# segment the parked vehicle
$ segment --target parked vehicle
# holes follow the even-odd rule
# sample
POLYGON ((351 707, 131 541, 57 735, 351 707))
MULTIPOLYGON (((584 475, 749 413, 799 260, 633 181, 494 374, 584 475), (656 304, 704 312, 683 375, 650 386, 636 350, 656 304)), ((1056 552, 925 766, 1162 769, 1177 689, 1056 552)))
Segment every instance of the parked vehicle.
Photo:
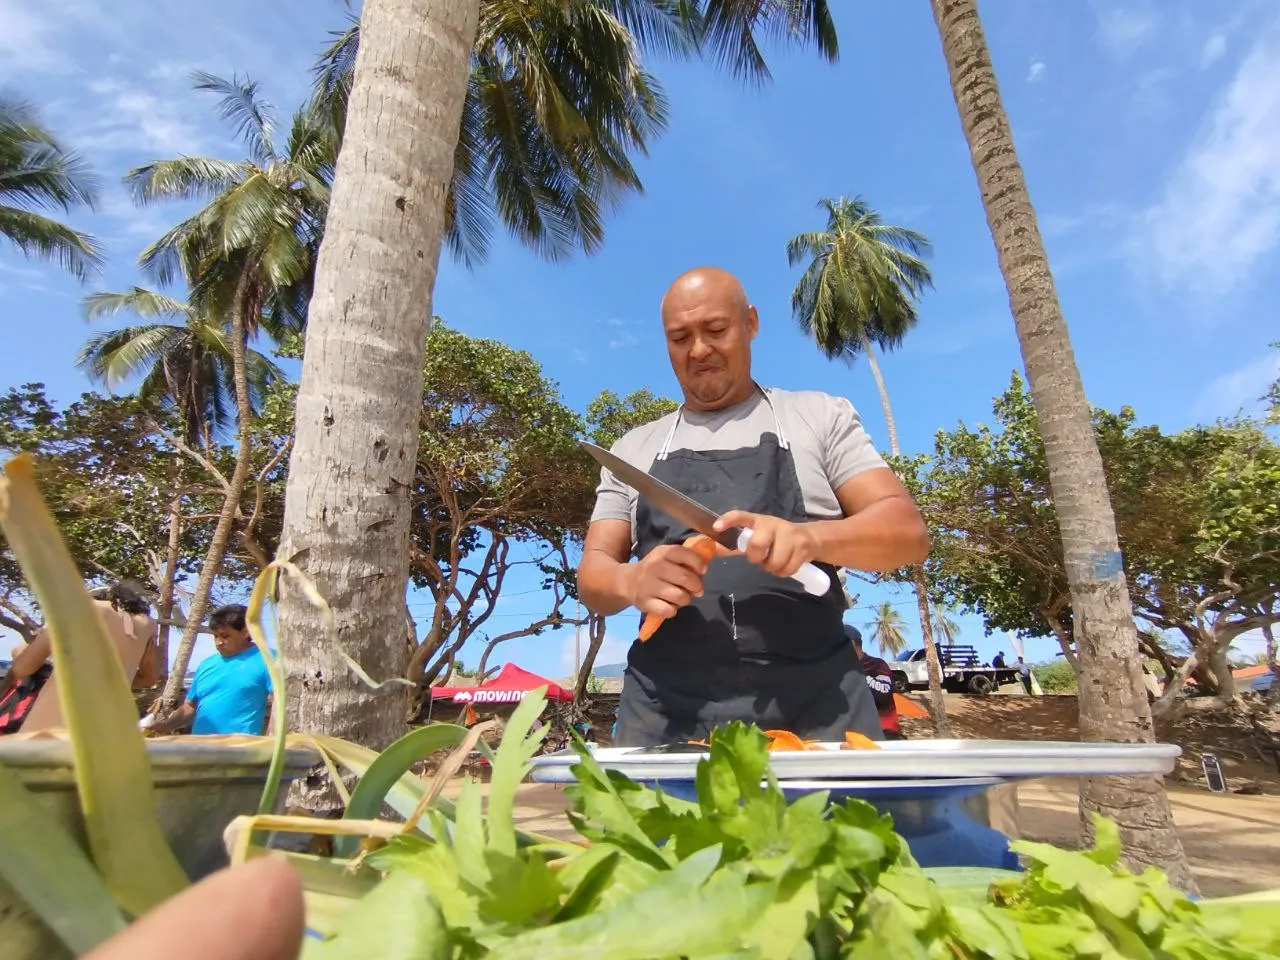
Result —
MULTIPOLYGON (((989 694, 1002 684, 1018 682, 1017 667, 996 668, 983 664, 975 648, 967 645, 939 646, 939 655, 943 669, 943 688, 949 692, 983 695, 989 694)), ((909 690, 927 688, 929 681, 925 650, 921 647, 903 651, 891 664, 894 689, 903 694, 909 690)))

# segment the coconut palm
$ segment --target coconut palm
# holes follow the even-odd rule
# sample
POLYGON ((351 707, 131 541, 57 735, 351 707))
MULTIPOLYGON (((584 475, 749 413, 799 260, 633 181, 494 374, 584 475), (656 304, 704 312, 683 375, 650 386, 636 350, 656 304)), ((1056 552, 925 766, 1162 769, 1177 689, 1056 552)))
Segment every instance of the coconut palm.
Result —
POLYGON ((939 605, 934 607, 933 614, 933 629, 934 637, 946 646, 953 646, 960 633, 960 627, 957 621, 952 618, 950 609, 939 605))
MULTIPOLYGON (((886 224, 862 198, 823 199, 818 203, 828 219, 824 230, 798 234, 788 243, 787 252, 790 265, 807 264, 792 296, 793 313, 800 327, 828 357, 852 361, 864 355, 879 391, 891 452, 896 457, 902 453, 885 382, 876 358, 876 349, 895 349, 918 321, 917 300, 931 284, 931 273, 923 258, 931 249, 924 235, 904 227, 886 224)), ((912 571, 929 675, 929 710, 937 735, 946 736, 947 728, 941 666, 933 636, 924 571, 919 566, 912 571)))
MULTIPOLYGON (((1080 673, 1080 731, 1082 740, 1151 742, 1154 730, 1142 675, 1138 641, 1107 484, 1086 395, 997 82, 975 0, 931 0, 955 100, 1006 286, 1042 435, 1069 582, 1080 673)), ((1092 833, 1092 812, 1099 812, 1119 823, 1126 859, 1133 863, 1162 865, 1176 884, 1195 889, 1181 843, 1175 831, 1162 781, 1155 777, 1089 778, 1081 782, 1080 811, 1086 841, 1092 833)))
POLYGON ((880 651, 891 659, 903 651, 907 646, 905 621, 893 604, 887 601, 883 601, 875 606, 874 620, 868 627, 869 634, 875 641, 880 651))
MULTIPOLYGON (((138 380, 138 395, 175 409, 183 425, 186 440, 208 448, 215 434, 230 427, 235 418, 235 389, 232 353, 225 325, 201 314, 188 304, 154 291, 136 287, 122 293, 100 292, 86 297, 82 303, 86 318, 92 320, 129 312, 152 322, 96 333, 86 340, 75 363, 93 381, 113 391, 126 381, 138 380)), ((260 352, 248 350, 246 356, 251 405, 255 410, 270 383, 282 377, 280 369, 260 352)))
POLYGON ((80 157, 64 148, 41 124, 30 105, 0 97, 0 233, 27 255, 58 263, 83 282, 103 263, 101 249, 94 238, 32 209, 57 209, 67 212, 78 205, 92 207, 95 201, 95 180, 80 157))
POLYGON ((231 537, 250 466, 253 401, 248 343, 261 327, 277 338, 302 328, 310 295, 316 254, 327 211, 334 153, 334 143, 306 110, 296 113, 282 146, 277 145, 274 109, 260 97, 257 83, 239 76, 228 80, 205 73, 193 74, 194 88, 218 95, 218 112, 243 139, 248 157, 235 161, 204 157, 183 157, 155 162, 130 171, 125 178, 139 204, 168 200, 200 201, 204 204, 142 253, 139 264, 163 286, 182 280, 189 288, 188 301, 196 316, 216 318, 215 329, 224 329, 230 355, 238 440, 236 461, 189 609, 188 617, 162 701, 167 709, 176 704, 185 670, 231 537))
POLYGON ((787 252, 790 265, 808 264, 792 295, 793 313, 802 330, 831 359, 839 358, 850 362, 864 355, 875 381, 884 412, 890 448, 896 457, 900 452, 896 426, 875 348, 895 350, 919 320, 916 305, 919 295, 932 284, 930 271, 923 258, 931 251, 929 241, 917 231, 884 223, 861 197, 820 200, 819 206, 827 215, 826 229, 797 235, 788 244, 787 252))

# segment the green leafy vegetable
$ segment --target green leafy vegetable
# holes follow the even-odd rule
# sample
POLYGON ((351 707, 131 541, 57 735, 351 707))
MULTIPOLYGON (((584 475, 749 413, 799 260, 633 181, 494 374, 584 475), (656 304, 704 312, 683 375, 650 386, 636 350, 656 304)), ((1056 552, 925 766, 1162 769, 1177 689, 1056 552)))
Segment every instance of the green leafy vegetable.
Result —
POLYGON ((403 956, 410 945, 417 957, 509 960, 645 960, 723 958, 766 960, 1235 960, 1280 955, 1280 913, 1272 899, 1192 903, 1154 869, 1135 877, 1119 865, 1120 841, 1115 825, 1099 820, 1094 849, 1074 853, 1032 842, 1014 846, 1030 865, 1025 873, 984 870, 922 870, 886 817, 861 800, 832 805, 821 791, 788 803, 769 771, 764 734, 754 728, 734 723, 712 734, 709 756, 698 765, 696 803, 677 799, 602 769, 580 742, 569 818, 590 845, 518 844, 511 811, 538 739, 531 731, 544 702, 538 693, 517 708, 495 757, 486 810, 479 785, 467 780, 452 813, 433 809, 431 829, 394 839, 365 858, 366 865, 387 874, 383 886, 352 907, 320 956, 403 956), (369 932, 387 929, 386 950, 369 932))

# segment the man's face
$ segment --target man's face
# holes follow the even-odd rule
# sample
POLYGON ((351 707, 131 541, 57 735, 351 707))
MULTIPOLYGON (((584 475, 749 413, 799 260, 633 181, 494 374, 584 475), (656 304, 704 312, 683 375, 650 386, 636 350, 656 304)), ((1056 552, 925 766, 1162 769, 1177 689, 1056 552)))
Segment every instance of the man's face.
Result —
POLYGON ((238 629, 228 626, 219 626, 214 631, 214 642, 218 653, 225 657, 233 656, 247 649, 252 642, 247 629, 238 629))
POLYGON ((759 325, 756 311, 722 284, 703 283, 672 290, 664 304, 663 324, 671 364, 691 410, 714 410, 729 406, 744 399, 750 384, 751 344, 759 325))

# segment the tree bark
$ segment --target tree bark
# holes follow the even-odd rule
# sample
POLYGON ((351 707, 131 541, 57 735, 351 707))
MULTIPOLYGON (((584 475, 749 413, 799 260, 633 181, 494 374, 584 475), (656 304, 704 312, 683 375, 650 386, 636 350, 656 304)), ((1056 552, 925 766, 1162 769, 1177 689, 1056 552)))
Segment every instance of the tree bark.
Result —
POLYGON ((860 330, 859 338, 870 369, 878 390, 886 425, 887 436, 891 451, 895 457, 900 455, 900 448, 895 419, 892 412, 886 385, 875 354, 874 347, 864 332, 860 330))
MULTIPOLYGON (((362 36, 310 308, 296 413, 296 440, 291 457, 280 555, 297 563, 331 605, 338 637, 346 652, 379 680, 403 675, 406 664, 403 615, 409 569, 410 498, 418 448, 426 338, 443 227, 445 194, 451 178, 478 12, 478 0, 367 0, 362 10, 362 36)), ((287 586, 282 595, 280 640, 287 667, 290 729, 343 737, 380 750, 405 727, 406 693, 401 687, 371 693, 337 657, 320 616, 295 587, 287 586)), ((298 790, 294 804, 318 811, 333 804, 332 793, 298 790)))
POLYGON ((574 699, 576 704, 581 704, 587 694, 587 686, 593 671, 596 658, 606 636, 607 617, 590 614, 588 622, 588 630, 589 638, 588 647, 579 667, 578 674, 575 682, 574 699))
POLYGON ((165 564, 157 605, 159 620, 157 639, 157 658, 161 677, 167 679, 169 671, 169 638, 174 606, 177 572, 181 543, 181 508, 183 493, 179 492, 171 500, 168 520, 169 525, 165 564))
POLYGON ((926 654, 926 662, 929 681, 928 708, 935 735, 940 738, 946 738, 950 736, 949 724, 947 719, 945 695, 942 684, 943 674, 940 660, 931 625, 924 568, 918 566, 913 568, 913 582, 916 595, 926 654))
MULTIPOLYGON (((1072 601, 1074 631, 1080 668, 1079 699, 1081 739, 1093 741, 1152 742, 1154 729, 1141 674, 1136 631, 1108 490, 1085 393, 1005 111, 979 17, 976 0, 931 0, 956 102, 1006 285, 1045 449, 1072 601)), ((1080 810, 1085 840, 1092 838, 1092 812, 1100 812, 1118 822, 1129 863, 1161 865, 1176 885, 1194 891, 1194 884, 1161 781, 1153 776, 1086 779, 1081 785, 1080 810)))
POLYGON ((250 470, 252 412, 246 366, 246 335, 252 277, 250 268, 246 268, 238 282, 233 303, 230 344, 237 409, 238 446, 236 464, 228 483, 222 506, 191 601, 178 649, 161 698, 161 710, 166 713, 177 706, 194 646, 207 611, 214 582, 219 572, 233 533, 241 498, 250 470))
MULTIPOLYGON (((920 619, 929 680, 928 697, 928 708, 935 735, 941 739, 950 735, 946 714, 945 695, 942 684, 943 672, 933 633, 924 568, 920 566, 912 568, 912 578, 920 619)), ((891 454, 895 457, 902 456, 896 425, 884 379, 875 356, 874 347, 864 332, 860 330, 859 337, 880 396, 891 454)))

